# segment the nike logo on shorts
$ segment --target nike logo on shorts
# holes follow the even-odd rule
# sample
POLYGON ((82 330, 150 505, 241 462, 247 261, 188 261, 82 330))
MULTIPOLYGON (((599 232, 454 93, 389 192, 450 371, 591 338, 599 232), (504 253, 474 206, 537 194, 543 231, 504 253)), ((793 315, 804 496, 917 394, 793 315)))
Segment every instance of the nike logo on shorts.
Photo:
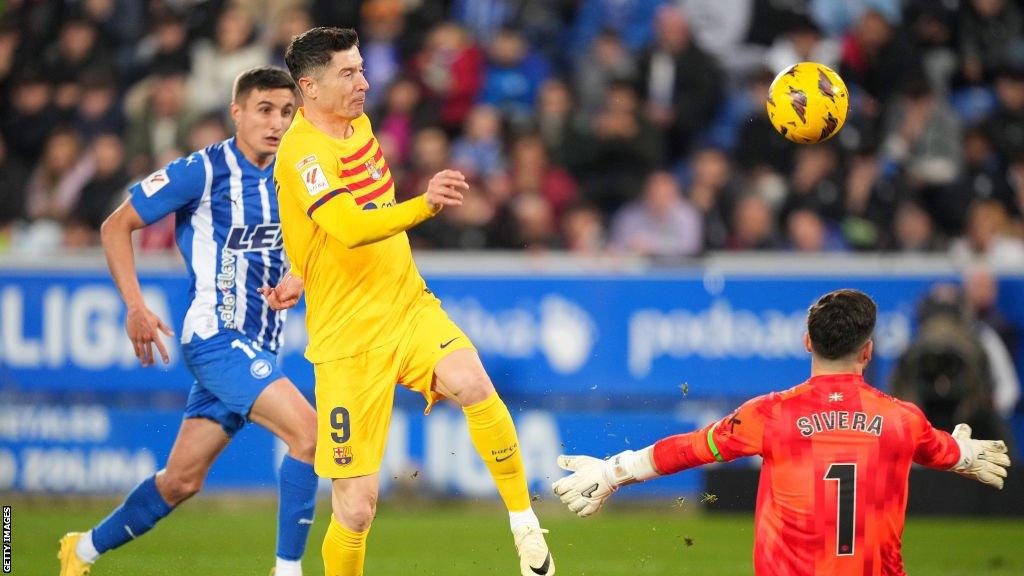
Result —
POLYGON ((448 347, 451 343, 460 338, 458 337, 454 337, 456 338, 453 338, 447 342, 440 344, 440 349, 444 349, 448 347))

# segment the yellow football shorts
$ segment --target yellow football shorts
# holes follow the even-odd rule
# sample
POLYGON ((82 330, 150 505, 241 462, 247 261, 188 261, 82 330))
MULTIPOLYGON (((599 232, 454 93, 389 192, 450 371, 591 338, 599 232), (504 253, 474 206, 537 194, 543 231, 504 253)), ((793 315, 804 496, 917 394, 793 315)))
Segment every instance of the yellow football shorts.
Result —
POLYGON ((419 307, 406 324, 400 336, 387 344, 354 356, 314 365, 318 425, 318 436, 315 459, 315 471, 319 476, 327 478, 347 478, 376 473, 381 465, 391 418, 396 383, 423 394, 427 403, 425 413, 429 413, 431 405, 444 397, 433 389, 434 368, 440 360, 455 350, 475 347, 462 330, 449 318, 435 298, 419 307))

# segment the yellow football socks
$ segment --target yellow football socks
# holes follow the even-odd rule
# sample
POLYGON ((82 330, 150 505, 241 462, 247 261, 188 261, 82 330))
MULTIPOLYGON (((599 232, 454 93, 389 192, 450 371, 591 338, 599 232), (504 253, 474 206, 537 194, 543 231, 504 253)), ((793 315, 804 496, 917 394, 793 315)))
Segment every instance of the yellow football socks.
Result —
POLYGON ((530 500, 524 467, 520 452, 516 431, 509 410, 496 393, 481 402, 463 408, 466 418, 471 439, 477 451, 487 466, 495 482, 497 488, 507 508, 511 513, 530 509, 530 500))
POLYGON ((363 572, 367 537, 370 529, 360 532, 355 532, 341 525, 332 514, 331 520, 323 541, 322 552, 326 576, 363 576, 363 572))

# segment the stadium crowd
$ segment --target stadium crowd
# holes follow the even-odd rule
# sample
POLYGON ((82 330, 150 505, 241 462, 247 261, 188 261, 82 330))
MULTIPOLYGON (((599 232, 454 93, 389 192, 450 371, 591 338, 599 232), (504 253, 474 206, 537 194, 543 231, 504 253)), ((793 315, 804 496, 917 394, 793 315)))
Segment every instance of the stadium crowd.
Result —
MULTIPOLYGON (((283 50, 292 36, 316 24, 357 27, 369 81, 368 108, 402 196, 421 193, 429 176, 442 167, 458 167, 474 184, 464 206, 418 227, 409 234, 416 247, 446 249, 564 249, 583 253, 626 252, 675 258, 722 250, 946 252, 1000 266, 1024 265, 1024 9, 1010 0, 394 0, 5 0, 0 11, 0 252, 39 254, 97 244, 97 228, 131 183, 175 157, 225 138, 231 132, 227 112, 234 76, 258 64, 283 64, 283 50), (763 102, 774 74, 800 60, 816 60, 838 69, 851 91, 851 111, 845 127, 832 142, 795 147, 772 130, 763 102)), ((156 251, 173 248, 173 222, 145 230, 142 246, 156 251)))

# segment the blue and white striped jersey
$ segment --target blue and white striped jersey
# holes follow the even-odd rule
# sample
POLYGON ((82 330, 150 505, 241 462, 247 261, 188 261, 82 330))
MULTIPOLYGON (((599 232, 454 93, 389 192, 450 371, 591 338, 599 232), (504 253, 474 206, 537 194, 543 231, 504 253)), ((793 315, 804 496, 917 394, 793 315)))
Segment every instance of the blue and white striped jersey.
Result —
POLYGON ((190 275, 190 304, 180 333, 182 343, 188 344, 196 334, 205 340, 221 330, 236 330, 243 333, 259 346, 271 352, 278 352, 285 313, 272 311, 257 290, 261 286, 277 284, 286 267, 272 164, 262 171, 246 159, 238 148, 234 137, 172 162, 131 187, 131 203, 146 224, 150 224, 173 212, 176 217, 176 238, 190 275))

